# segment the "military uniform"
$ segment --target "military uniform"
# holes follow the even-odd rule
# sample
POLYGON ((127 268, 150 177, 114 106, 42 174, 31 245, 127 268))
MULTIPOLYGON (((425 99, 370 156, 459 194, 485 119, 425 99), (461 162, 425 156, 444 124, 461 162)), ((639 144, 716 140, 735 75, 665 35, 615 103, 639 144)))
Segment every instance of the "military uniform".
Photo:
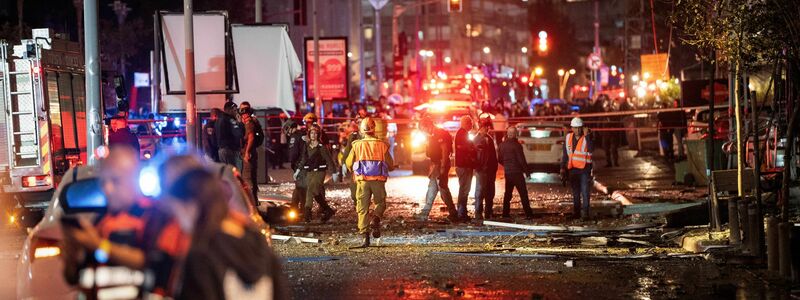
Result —
POLYGON ((323 215, 323 222, 327 221, 333 211, 328 204, 324 196, 324 182, 327 170, 331 168, 335 165, 327 148, 320 143, 312 147, 310 143, 307 143, 302 154, 299 166, 306 172, 306 189, 304 207, 305 220, 310 223, 312 210, 314 199, 318 202, 321 211, 323 215))
POLYGON ((389 150, 389 144, 371 135, 367 135, 363 138, 353 142, 352 149, 348 154, 346 161, 347 169, 352 170, 357 186, 356 190, 358 221, 358 232, 364 235, 365 241, 362 247, 369 246, 369 211, 370 203, 374 202, 376 206, 373 212, 372 225, 373 230, 372 237, 380 237, 380 220, 386 209, 386 198, 385 183, 388 177, 388 173, 393 167, 393 162, 389 150))

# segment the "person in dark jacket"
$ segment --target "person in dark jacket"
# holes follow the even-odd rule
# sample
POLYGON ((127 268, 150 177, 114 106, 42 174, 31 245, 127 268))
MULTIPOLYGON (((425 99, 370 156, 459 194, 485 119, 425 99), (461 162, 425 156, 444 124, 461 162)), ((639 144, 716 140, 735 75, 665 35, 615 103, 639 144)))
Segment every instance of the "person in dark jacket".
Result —
MULTIPOLYGON (((291 170, 295 172, 299 169, 298 165, 301 157, 302 152, 305 146, 304 136, 298 128, 298 124, 291 120, 289 120, 285 125, 285 131, 288 137, 289 162, 291 170)), ((305 186, 303 183, 295 181, 295 188, 292 194, 292 207, 302 211, 304 207, 305 197, 305 186)))
POLYGON ((232 102, 227 102, 224 106, 224 112, 215 123, 215 133, 217 138, 217 142, 220 162, 226 164, 239 167, 239 161, 242 144, 243 132, 243 125, 237 120, 238 106, 232 102))
POLYGON ((474 139, 477 150, 477 159, 476 170, 477 178, 475 194, 475 218, 479 220, 483 218, 490 219, 493 217, 493 199, 495 195, 495 183, 498 164, 496 146, 493 136, 489 131, 494 127, 491 118, 487 117, 481 121, 477 136, 474 139))
POLYGON ((304 206, 304 212, 305 220, 308 224, 312 219, 312 211, 314 199, 317 201, 320 207, 322 223, 326 223, 333 216, 335 212, 328 204, 324 197, 324 183, 326 174, 328 170, 334 171, 334 163, 328 148, 321 144, 319 137, 322 130, 317 126, 313 125, 308 128, 307 137, 307 142, 302 153, 300 161, 298 165, 301 169, 295 171, 295 180, 303 180, 298 178, 299 174, 301 170, 306 172, 306 196, 304 206))
POLYGON ((136 153, 138 158, 140 158, 140 146, 138 138, 135 134, 130 131, 127 120, 124 116, 116 116, 109 119, 110 129, 111 129, 108 135, 108 143, 109 147, 117 145, 126 145, 131 147, 136 153))
POLYGON ((515 188, 520 196, 526 219, 533 219, 533 213, 530 204, 526 183, 526 179, 528 172, 527 167, 527 163, 525 159, 522 146, 517 138, 518 135, 516 127, 509 127, 507 130, 506 140, 499 144, 498 160, 501 165, 503 165, 505 174, 505 187, 502 216, 504 218, 510 218, 510 203, 512 196, 513 189, 515 188))
POLYGON ((215 125, 220 116, 223 112, 217 108, 213 108, 210 113, 210 117, 207 122, 203 127, 204 143, 203 142, 205 154, 214 162, 220 162, 216 135, 215 130, 215 125))
POLYGON ((458 222, 457 212, 448 185, 449 171, 451 167, 450 157, 452 150, 452 138, 448 132, 435 126, 430 118, 424 118, 419 122, 420 129, 428 134, 428 142, 426 154, 431 160, 431 167, 425 205, 415 217, 420 221, 427 221, 435 199, 437 194, 441 193, 441 197, 448 210, 448 219, 452 222, 458 222))
POLYGON ((468 194, 471 188, 472 180, 474 172, 476 151, 473 142, 470 138, 470 132, 473 128, 473 122, 471 116, 462 116, 460 120, 461 125, 460 129, 456 132, 454 144, 455 146, 455 161, 456 173, 458 177, 459 187, 457 205, 457 211, 459 219, 466 222, 470 220, 467 214, 467 206, 468 194))

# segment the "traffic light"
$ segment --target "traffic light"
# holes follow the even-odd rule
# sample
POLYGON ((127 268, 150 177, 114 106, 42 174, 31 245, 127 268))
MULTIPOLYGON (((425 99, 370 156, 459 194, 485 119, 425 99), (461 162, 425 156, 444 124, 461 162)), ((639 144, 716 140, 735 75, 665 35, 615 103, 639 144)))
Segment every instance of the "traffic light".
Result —
POLYGON ((538 34, 538 39, 539 37, 538 44, 538 50, 540 54, 547 52, 548 48, 548 43, 547 39, 548 35, 546 31, 540 31, 538 34))
POLYGON ((447 0, 448 2, 448 12, 461 12, 462 10, 462 1, 460 0, 447 0))

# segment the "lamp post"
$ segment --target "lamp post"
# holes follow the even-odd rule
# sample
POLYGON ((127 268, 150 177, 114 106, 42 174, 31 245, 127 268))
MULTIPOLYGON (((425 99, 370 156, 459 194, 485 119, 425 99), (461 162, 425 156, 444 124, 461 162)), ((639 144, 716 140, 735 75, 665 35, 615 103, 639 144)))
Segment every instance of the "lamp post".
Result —
POLYGON ((560 99, 564 99, 564 95, 567 84, 570 76, 575 74, 576 70, 571 68, 568 72, 562 69, 558 69, 558 74, 560 78, 559 83, 559 95, 560 99))

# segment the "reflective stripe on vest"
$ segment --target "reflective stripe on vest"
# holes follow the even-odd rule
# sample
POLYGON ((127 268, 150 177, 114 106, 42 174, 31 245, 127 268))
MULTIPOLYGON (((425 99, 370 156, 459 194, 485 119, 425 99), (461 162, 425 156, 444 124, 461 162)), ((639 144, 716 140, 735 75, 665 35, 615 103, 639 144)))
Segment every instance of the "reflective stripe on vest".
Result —
POLYGON ((569 162, 568 160, 567 169, 584 169, 586 165, 592 163, 592 155, 589 151, 588 153, 587 144, 585 141, 585 136, 581 136, 578 140, 574 150, 572 148, 573 133, 567 134, 565 146, 567 151, 569 162))

